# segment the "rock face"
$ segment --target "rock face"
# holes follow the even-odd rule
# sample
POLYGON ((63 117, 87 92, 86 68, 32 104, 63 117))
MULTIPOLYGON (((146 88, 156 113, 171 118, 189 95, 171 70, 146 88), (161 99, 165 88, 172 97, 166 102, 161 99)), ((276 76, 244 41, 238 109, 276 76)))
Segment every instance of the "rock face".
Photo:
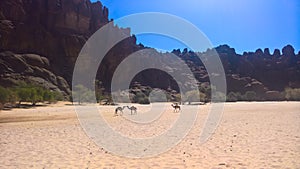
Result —
MULTIPOLYGON (((69 93, 69 87, 71 83, 73 68, 80 50, 90 36, 105 24, 109 23, 108 14, 108 9, 99 2, 91 3, 90 0, 6 0, 0 2, 0 79, 1 85, 11 85, 18 80, 25 80, 36 81, 44 84, 51 89, 69 93)), ((281 51, 277 49, 271 54, 269 49, 259 49, 254 52, 246 52, 242 55, 237 54, 234 49, 225 44, 214 49, 218 52, 225 70, 227 82, 228 92, 237 92, 244 93, 248 91, 254 91, 259 95, 267 95, 267 97, 280 96, 275 91, 283 91, 285 87, 300 88, 300 52, 296 55, 294 48, 290 45, 285 46, 281 51)), ((137 45, 135 36, 134 35, 119 43, 108 52, 98 70, 97 78, 102 81, 105 88, 109 90, 112 77, 114 72, 120 63, 129 55, 137 51, 146 48, 142 45, 137 45)), ((134 80, 144 85, 149 85, 154 88, 173 89, 177 90, 177 84, 167 75, 162 72, 158 72, 154 70, 150 70, 141 73, 136 76, 134 80)), ((172 53, 178 56, 186 62, 191 69, 198 81, 205 83, 209 82, 209 76, 201 60, 197 57, 196 53, 186 49, 182 51, 175 49, 172 53)), ((114 25, 115 30, 121 31, 125 34, 130 35, 130 29, 121 29, 114 25)), ((211 50, 199 54, 209 57, 211 50)), ((176 64, 174 67, 170 67, 170 71, 176 70, 176 64)))
MULTIPOLYGON (((285 87, 300 88, 300 55, 295 55, 293 46, 288 45, 282 49, 282 55, 278 49, 275 49, 273 56, 270 54, 269 49, 265 49, 264 52, 260 49, 256 50, 256 52, 246 52, 242 55, 236 54, 234 49, 229 47, 228 45, 223 45, 215 48, 219 55, 225 69, 228 91, 239 92, 243 93, 250 90, 263 94, 268 90, 283 91, 285 87)), ((174 50, 173 53, 184 59, 192 69, 196 77, 200 82, 204 82, 208 80, 206 77, 207 73, 202 62, 197 57, 195 52, 180 52, 180 50, 174 50)), ((209 55, 208 52, 198 54, 201 55, 209 55)))
POLYGON ((102 5, 100 1, 92 3, 88 0, 9 0, 0 2, 1 16, 1 20, 9 20, 17 27, 21 24, 26 28, 35 27, 42 28, 46 29, 40 31, 56 31, 59 33, 69 34, 74 33, 72 34, 90 35, 108 22, 108 9, 102 5), (34 25, 29 25, 28 23, 32 23, 34 25))
POLYGON ((41 85, 45 87, 45 88, 60 92, 66 96, 70 94, 70 89, 68 84, 63 78, 52 73, 49 69, 49 62, 47 58, 34 54, 16 54, 11 52, 6 51, 0 53, 0 70, 1 74, 0 76, 1 82, 0 80, 0 85, 8 87, 16 85, 21 81, 29 83, 33 83, 41 85))
MULTIPOLYGON (((9 51, 22 54, 25 53, 32 53, 46 57, 49 61, 49 70, 55 74, 60 76, 67 80, 70 85, 74 66, 78 55, 82 47, 90 36, 101 27, 109 22, 108 17, 108 9, 99 2, 91 3, 90 0, 7 0, 5 1, 0 1, 0 52, 9 51)), ((126 51, 120 53, 128 54, 138 48, 136 44, 136 39, 133 37, 126 40, 116 47, 116 51, 126 51)), ((119 59, 107 59, 107 64, 111 65, 118 64, 118 61, 121 61, 123 57, 119 57, 115 55, 115 52, 111 52, 111 56, 119 59)), ((105 70, 101 77, 102 81, 105 77, 107 72, 111 72, 114 66, 109 66, 109 68, 105 70)), ((130 33, 130 29, 119 29, 124 32, 125 33, 130 33)))

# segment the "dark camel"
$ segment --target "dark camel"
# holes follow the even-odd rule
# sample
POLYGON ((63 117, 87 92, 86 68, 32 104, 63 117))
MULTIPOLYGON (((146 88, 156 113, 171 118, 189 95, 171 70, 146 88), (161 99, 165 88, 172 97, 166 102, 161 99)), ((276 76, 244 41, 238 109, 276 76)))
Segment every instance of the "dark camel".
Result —
POLYGON ((131 110, 131 115, 136 114, 137 114, 137 108, 134 106, 130 106, 132 107, 127 106, 128 109, 131 110))
POLYGON ((118 114, 119 111, 121 116, 123 115, 123 110, 124 110, 126 106, 122 106, 124 107, 117 107, 115 110, 115 116, 119 115, 118 114))
POLYGON ((181 108, 178 104, 179 103, 176 103, 171 105, 174 109, 174 112, 178 112, 182 109, 181 108), (179 109, 178 110, 178 111, 175 110, 179 109))

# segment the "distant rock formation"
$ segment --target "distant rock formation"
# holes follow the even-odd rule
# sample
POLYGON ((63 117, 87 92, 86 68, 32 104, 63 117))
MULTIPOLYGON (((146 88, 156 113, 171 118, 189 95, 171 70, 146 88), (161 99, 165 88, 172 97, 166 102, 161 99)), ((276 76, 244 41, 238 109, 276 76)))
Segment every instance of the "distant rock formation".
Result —
MULTIPOLYGON (((294 52, 294 48, 290 45, 285 46, 282 50, 282 55, 278 49, 275 49, 273 56, 270 54, 269 49, 264 49, 264 52, 260 49, 256 50, 256 52, 246 52, 242 55, 236 54, 235 50, 227 45, 222 45, 215 48, 219 55, 224 67, 227 79, 228 86, 228 91, 239 92, 244 92, 249 90, 254 91, 258 93, 264 93, 268 90, 272 90, 283 91, 285 87, 300 88, 300 55, 296 55, 294 52)), ((202 69, 194 72, 196 77, 201 82, 207 81, 206 75, 207 75, 206 71, 194 52, 181 52, 177 50, 174 50, 173 53, 179 56, 188 61, 187 63, 190 64, 193 69, 201 68, 202 69)), ((201 55, 206 54, 206 52, 198 54, 201 55)))

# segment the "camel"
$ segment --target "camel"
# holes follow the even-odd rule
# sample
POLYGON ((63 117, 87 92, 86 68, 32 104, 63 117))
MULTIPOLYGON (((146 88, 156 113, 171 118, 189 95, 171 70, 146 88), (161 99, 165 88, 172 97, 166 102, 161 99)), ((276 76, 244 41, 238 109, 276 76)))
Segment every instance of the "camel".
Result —
POLYGON ((122 106, 124 107, 117 107, 115 110, 115 116, 119 115, 118 114, 118 110, 119 111, 121 116, 123 115, 123 108, 124 110, 126 106, 122 106))
POLYGON ((174 103, 176 104, 172 104, 170 105, 174 108, 174 112, 179 112, 181 109, 179 105, 177 104, 179 103, 174 103), (175 110, 179 109, 178 110, 178 111, 175 110))
POLYGON ((134 106, 130 106, 132 107, 127 106, 128 109, 131 110, 131 115, 136 114, 137 114, 137 108, 134 106))

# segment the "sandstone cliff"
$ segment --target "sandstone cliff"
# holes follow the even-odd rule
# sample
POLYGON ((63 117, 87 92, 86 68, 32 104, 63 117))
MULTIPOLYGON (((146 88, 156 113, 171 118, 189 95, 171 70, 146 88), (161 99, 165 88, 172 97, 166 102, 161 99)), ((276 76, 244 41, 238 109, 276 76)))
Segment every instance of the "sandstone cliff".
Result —
MULTIPOLYGON (((108 18, 109 12, 100 2, 92 3, 88 0, 5 0, 0 2, 0 85, 6 86, 12 85, 19 80, 23 80, 36 81, 45 85, 54 90, 59 90, 68 94, 71 81, 74 64, 82 47, 90 36, 96 31, 104 25, 110 22, 108 18)), ((290 45, 285 46, 281 51, 277 49, 272 54, 267 48, 263 50, 259 49, 254 52, 246 52, 241 55, 237 54, 234 49, 226 45, 215 48, 219 54, 225 69, 229 91, 245 93, 247 91, 254 91, 259 94, 271 96, 274 95, 274 91, 282 91, 285 87, 300 88, 300 53, 296 54, 292 46, 290 45)), ((145 48, 143 45, 137 45, 135 36, 131 36, 118 44, 109 51, 101 65, 98 72, 97 78, 102 81, 105 88, 109 91, 112 76, 115 70, 122 60, 132 53, 145 48)), ((143 85, 166 89, 170 88, 177 90, 177 86, 174 81, 165 73, 154 70, 149 70, 137 75, 133 81, 137 81, 143 85)), ((185 50, 174 50, 172 53, 183 59, 190 67, 196 77, 200 82, 207 83, 209 78, 205 68, 194 52, 185 50)), ((130 35, 130 29, 121 29, 116 26, 113 28, 130 35)), ((204 55, 209 55, 209 51, 197 54, 204 55)))
MULTIPOLYGON (((101 27, 109 22, 108 17, 108 9, 99 2, 92 3, 88 0, 8 0, 6 1, 0 1, 0 52, 9 51, 19 54, 26 54, 31 53, 46 57, 49 61, 49 70, 56 75, 65 78, 70 85, 74 64, 82 47, 90 36, 101 27)), ((136 40, 133 36, 115 48, 119 51, 130 51, 128 52, 123 52, 118 55, 128 54, 137 48, 136 40)), ((106 61, 110 68, 115 66, 109 66, 113 64, 118 64, 118 60, 110 59, 106 61)), ((126 33, 130 33, 130 29, 119 29, 126 33)), ((106 76, 107 73, 106 68, 102 76, 106 76)), ((110 54, 114 56, 116 52, 110 54)), ((2 76, 4 72, 0 72, 2 76)), ((2 84, 6 82, 1 81, 2 84)), ((1 58, 5 60, 7 58, 1 58)))

